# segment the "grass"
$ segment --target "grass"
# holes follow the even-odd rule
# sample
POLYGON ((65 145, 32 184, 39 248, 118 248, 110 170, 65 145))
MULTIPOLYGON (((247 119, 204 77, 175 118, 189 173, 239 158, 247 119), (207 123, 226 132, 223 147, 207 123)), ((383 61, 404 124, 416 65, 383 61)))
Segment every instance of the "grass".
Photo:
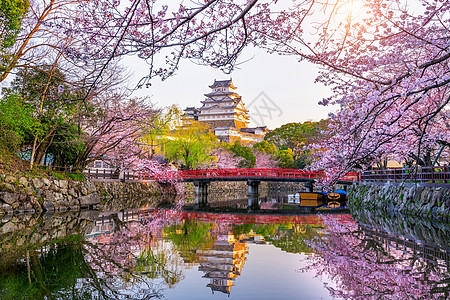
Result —
POLYGON ((34 167, 31 171, 29 167, 29 162, 23 160, 17 156, 0 147, 0 174, 5 175, 10 175, 19 178, 19 177, 44 178, 53 177, 59 180, 67 180, 82 181, 86 179, 82 173, 69 173, 52 170, 40 167, 34 167))
POLYGON ((69 178, 75 181, 84 181, 85 179, 85 177, 83 173, 69 173, 67 174, 69 178))

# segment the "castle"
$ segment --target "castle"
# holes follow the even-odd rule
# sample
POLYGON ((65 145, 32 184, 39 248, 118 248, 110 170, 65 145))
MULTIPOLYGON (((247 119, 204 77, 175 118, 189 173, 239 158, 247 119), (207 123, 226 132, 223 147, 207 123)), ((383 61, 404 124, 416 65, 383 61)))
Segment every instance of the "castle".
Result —
POLYGON ((201 108, 189 107, 184 110, 185 114, 185 118, 194 120, 205 123, 213 130, 216 137, 221 141, 229 143, 239 141, 244 145, 251 145, 262 141, 268 130, 266 126, 252 128, 248 127, 249 123, 248 111, 245 107, 241 96, 234 91, 236 89, 231 80, 223 80, 219 81, 215 80, 213 84, 209 86, 212 92, 204 95, 206 99, 200 102, 203 104, 201 108))

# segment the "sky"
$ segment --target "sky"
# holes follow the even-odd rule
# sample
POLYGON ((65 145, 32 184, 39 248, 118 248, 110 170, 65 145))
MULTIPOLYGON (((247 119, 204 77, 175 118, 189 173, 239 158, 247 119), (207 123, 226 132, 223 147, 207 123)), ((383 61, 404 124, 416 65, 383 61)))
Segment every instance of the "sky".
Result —
MULTIPOLYGON (((242 98, 250 116, 250 126, 267 126, 272 130, 286 123, 294 122, 317 121, 326 117, 335 107, 324 107, 317 104, 323 98, 331 95, 330 89, 320 84, 315 84, 314 80, 318 73, 317 67, 307 62, 300 62, 293 56, 281 56, 277 54, 269 54, 265 50, 253 48, 246 48, 241 55, 239 61, 243 62, 230 74, 225 74, 221 71, 207 66, 201 66, 187 60, 182 62, 177 74, 164 81, 154 78, 150 87, 137 90, 133 95, 138 96, 150 96, 152 102, 158 106, 163 107, 177 104, 183 109, 194 106, 200 107, 205 94, 210 92, 209 86, 216 80, 232 79, 238 93, 242 98)), ((147 64, 135 57, 124 59, 123 64, 128 67, 132 74, 131 84, 137 83, 139 79, 148 73, 147 64)))

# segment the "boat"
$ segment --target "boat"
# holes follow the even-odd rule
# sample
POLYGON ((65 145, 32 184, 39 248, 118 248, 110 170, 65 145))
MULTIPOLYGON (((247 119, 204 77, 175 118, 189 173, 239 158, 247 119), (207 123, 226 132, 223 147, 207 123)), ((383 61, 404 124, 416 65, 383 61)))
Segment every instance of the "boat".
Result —
POLYGON ((327 193, 326 196, 327 207, 332 208, 337 208, 342 206, 346 204, 347 196, 347 192, 341 189, 338 189, 338 190, 331 192, 327 193))
POLYGON ((300 204, 298 204, 302 207, 318 207, 324 205, 326 201, 326 194, 322 192, 299 192, 300 200, 300 204))
POLYGON ((300 203, 300 198, 299 193, 295 193, 297 194, 289 194, 288 197, 288 203, 293 203, 297 204, 300 203))

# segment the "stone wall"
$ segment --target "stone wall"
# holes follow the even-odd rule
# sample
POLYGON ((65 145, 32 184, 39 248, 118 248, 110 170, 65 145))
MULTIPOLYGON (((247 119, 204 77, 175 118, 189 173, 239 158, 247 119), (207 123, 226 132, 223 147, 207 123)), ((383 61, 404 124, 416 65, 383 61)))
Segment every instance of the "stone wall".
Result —
POLYGON ((446 222, 441 222, 422 217, 398 213, 389 213, 376 209, 372 210, 360 209, 351 209, 353 219, 362 225, 385 232, 393 233, 397 236, 402 236, 411 240, 422 241, 426 243, 435 244, 443 248, 450 248, 450 228, 446 222))
POLYGON ((353 186, 349 194, 348 202, 351 207, 356 209, 360 207, 368 209, 380 209, 386 211, 399 212, 409 214, 435 218, 450 221, 450 188, 413 185, 408 185, 386 184, 381 185, 373 184, 360 184, 353 186))
POLYGON ((24 249, 34 248, 38 248, 53 242, 63 240, 75 235, 84 236, 92 231, 99 213, 95 211, 79 211, 77 212, 69 212, 53 214, 43 214, 37 213, 33 214, 7 215, 0 218, 0 253, 0 265, 6 265, 10 262, 18 261, 17 259, 24 256, 24 249))
MULTIPOLYGON (((176 192, 172 186, 168 186, 162 185, 156 182, 115 182, 93 181, 88 180, 82 181, 63 180, 43 178, 33 178, 6 176, 0 175, 0 216, 15 213, 38 213, 44 211, 61 211, 78 210, 82 208, 100 208, 103 204, 109 209, 118 208, 115 201, 110 200, 120 198, 125 195, 129 198, 138 200, 146 197, 167 194, 175 194, 176 192)), ((127 203, 128 208, 130 203, 127 203)))
MULTIPOLYGON (((229 181, 230 182, 224 181, 225 182, 217 181, 211 181, 208 187, 208 196, 218 196, 214 198, 221 199, 231 200, 238 199, 246 199, 248 195, 248 188, 247 181, 235 181, 237 182, 229 181)), ((288 182, 285 183, 281 182, 261 182, 259 188, 260 197, 265 197, 268 195, 269 191, 274 192, 278 192, 282 193, 289 192, 295 193, 304 190, 304 183, 288 182)), ((193 183, 184 183, 185 191, 185 195, 189 198, 193 198, 194 194, 194 188, 193 183)))

